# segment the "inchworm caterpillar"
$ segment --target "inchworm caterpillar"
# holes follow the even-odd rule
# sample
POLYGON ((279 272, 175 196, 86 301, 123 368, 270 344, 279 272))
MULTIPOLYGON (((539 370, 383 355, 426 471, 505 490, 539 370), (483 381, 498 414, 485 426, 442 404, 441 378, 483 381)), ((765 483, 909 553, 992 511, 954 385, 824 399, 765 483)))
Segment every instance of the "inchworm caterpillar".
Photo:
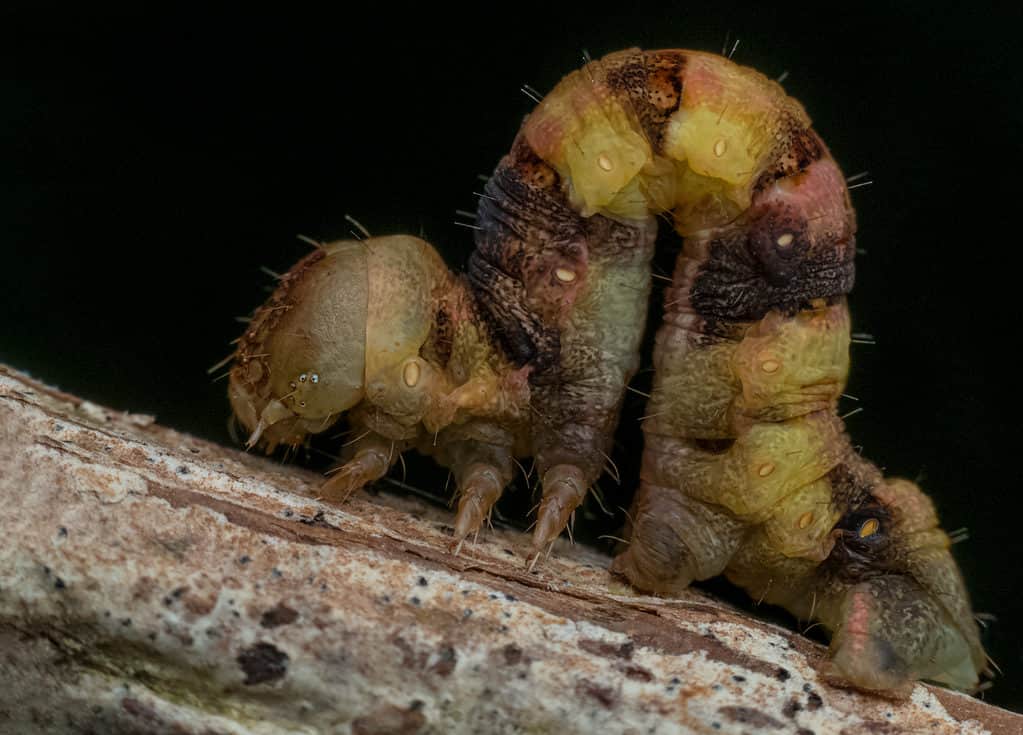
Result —
POLYGON ((533 541, 538 550, 558 535, 605 463, 624 387, 634 372, 648 295, 656 215, 668 216, 683 240, 654 350, 655 383, 644 427, 644 460, 628 548, 613 565, 639 589, 667 595, 721 572, 756 596, 833 630, 829 672, 836 679, 865 689, 898 691, 918 677, 972 689, 986 664, 963 583, 929 500, 911 482, 886 479, 852 449, 835 409, 848 371, 849 319, 844 296, 852 288, 855 222, 844 179, 801 106, 763 75, 714 55, 699 52, 630 50, 607 56, 566 77, 529 116, 483 192, 467 280, 452 275, 429 245, 411 237, 328 244, 291 269, 239 344, 230 390, 236 415, 252 433, 249 444, 299 443, 346 412, 355 433, 345 464, 324 489, 340 496, 384 474, 405 447, 418 446, 453 467, 461 494, 455 537, 477 530, 510 478, 513 455, 535 455, 544 491, 533 541))

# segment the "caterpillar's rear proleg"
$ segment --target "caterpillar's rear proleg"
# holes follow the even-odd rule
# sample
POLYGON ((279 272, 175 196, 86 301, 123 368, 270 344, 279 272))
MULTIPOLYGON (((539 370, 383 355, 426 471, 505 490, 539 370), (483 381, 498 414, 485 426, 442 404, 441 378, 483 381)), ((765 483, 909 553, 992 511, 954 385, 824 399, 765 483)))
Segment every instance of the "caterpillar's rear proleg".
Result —
POLYGON ((933 596, 913 578, 889 575, 876 578, 849 588, 830 609, 822 610, 820 617, 835 629, 824 671, 826 677, 841 684, 849 683, 859 688, 906 696, 917 678, 932 679, 959 688, 975 687, 978 648, 975 641, 969 641, 962 630, 933 596))
POLYGON ((403 443, 393 441, 371 431, 368 431, 351 444, 352 451, 350 456, 344 464, 330 475, 320 488, 320 495, 334 501, 344 501, 355 491, 384 476, 397 460, 403 448, 403 443))
POLYGON ((626 551, 615 559, 611 568, 613 572, 624 575, 638 588, 659 594, 678 594, 694 581, 720 575, 739 546, 747 526, 723 508, 707 504, 682 494, 671 488, 643 483, 633 513, 633 527, 631 542, 626 551))

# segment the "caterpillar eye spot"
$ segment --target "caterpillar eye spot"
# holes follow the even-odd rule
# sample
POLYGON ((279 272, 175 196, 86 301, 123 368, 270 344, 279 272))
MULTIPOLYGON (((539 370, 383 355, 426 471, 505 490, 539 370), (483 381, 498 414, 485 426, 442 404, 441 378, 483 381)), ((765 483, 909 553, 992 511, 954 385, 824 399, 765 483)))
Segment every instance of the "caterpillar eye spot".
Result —
POLYGON ((307 374, 304 373, 299 376, 299 382, 303 382, 302 383, 306 382, 307 378, 307 374))
POLYGON ((880 528, 880 522, 875 518, 870 518, 861 525, 858 531, 859 538, 867 538, 876 534, 880 528))
POLYGON ((311 375, 311 381, 314 385, 319 383, 319 376, 316 372, 311 375))
POLYGON ((555 275, 558 280, 564 283, 572 283, 576 278, 576 274, 575 272, 565 268, 557 268, 555 271, 555 275))

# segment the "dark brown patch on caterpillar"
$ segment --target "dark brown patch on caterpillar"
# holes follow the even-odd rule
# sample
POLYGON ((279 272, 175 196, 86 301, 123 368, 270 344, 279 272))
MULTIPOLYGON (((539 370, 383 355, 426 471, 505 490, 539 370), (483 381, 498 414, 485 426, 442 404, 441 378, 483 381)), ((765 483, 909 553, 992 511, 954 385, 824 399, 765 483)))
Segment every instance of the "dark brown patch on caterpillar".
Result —
POLYGON ((837 465, 828 473, 827 477, 832 489, 831 503, 833 508, 840 513, 845 513, 850 509, 863 507, 872 501, 873 489, 883 483, 883 477, 876 467, 855 455, 850 455, 845 461, 837 465))
POLYGON ((814 299, 840 296, 851 291, 856 276, 852 259, 844 254, 855 248, 845 245, 815 249, 813 257, 789 260, 776 253, 767 253, 768 243, 777 241, 777 221, 769 218, 762 223, 763 229, 732 229, 715 239, 710 246, 710 256, 700 269, 691 289, 691 304, 697 313, 709 321, 757 321, 772 309, 783 311, 798 308, 814 299))
POLYGON ((489 326, 506 355, 517 368, 530 363, 538 373, 542 373, 554 370, 558 363, 560 351, 559 332, 555 329, 546 327, 539 318, 526 307, 525 287, 521 283, 485 260, 481 253, 475 252, 470 257, 468 268, 468 277, 483 318, 489 326))
POLYGON ((821 159, 828 151, 814 130, 803 128, 794 124, 789 139, 789 146, 780 156, 777 161, 760 175, 753 187, 754 194, 758 193, 777 180, 788 177, 805 170, 814 162, 821 159))
POLYGON ((664 129, 672 114, 676 112, 682 101, 682 75, 685 62, 684 56, 677 52, 661 52, 647 53, 638 51, 620 63, 613 63, 606 66, 605 82, 612 91, 627 99, 655 154, 662 155, 664 129))
POLYGON ((518 366, 531 364, 537 374, 556 370, 560 346, 558 338, 556 312, 561 303, 557 282, 552 281, 558 268, 569 268, 574 275, 581 273, 580 249, 585 237, 582 225, 565 198, 558 173, 539 157, 520 135, 487 184, 477 212, 476 248, 469 260, 469 279, 484 317, 493 329, 508 357, 518 366), (546 284, 556 287, 547 298, 535 294, 546 284))
POLYGON ((441 301, 436 311, 431 328, 431 333, 427 341, 428 351, 424 356, 431 358, 441 367, 446 367, 450 361, 454 339, 453 331, 454 327, 449 311, 450 305, 445 301, 441 301))

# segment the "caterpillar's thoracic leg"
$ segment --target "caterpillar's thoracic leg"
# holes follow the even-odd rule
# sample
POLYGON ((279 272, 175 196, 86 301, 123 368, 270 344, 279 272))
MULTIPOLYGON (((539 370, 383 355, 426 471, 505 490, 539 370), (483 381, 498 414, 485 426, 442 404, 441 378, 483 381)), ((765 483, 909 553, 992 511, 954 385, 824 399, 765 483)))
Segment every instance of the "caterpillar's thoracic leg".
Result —
POLYGON ((470 535, 479 531, 488 519, 494 505, 500 497, 505 487, 511 482, 513 471, 513 461, 510 447, 491 444, 474 440, 465 440, 453 451, 454 459, 451 466, 458 487, 458 509, 454 527, 454 540, 456 545, 470 535))
POLYGON ((725 509, 699 501, 669 488, 644 483, 633 510, 631 541, 625 552, 614 560, 612 570, 629 578, 636 587, 659 594, 675 594, 681 592, 693 581, 707 579, 722 573, 740 544, 747 525, 737 520, 725 509))
POLYGON ((550 468, 542 476, 543 497, 539 506, 533 537, 534 550, 541 550, 554 540, 568 524, 572 514, 585 497, 588 487, 581 469, 576 465, 562 464, 550 468))
POLYGON ((404 442, 392 440, 368 430, 350 445, 347 458, 340 468, 331 473, 321 487, 320 492, 323 497, 337 501, 344 501, 355 491, 385 475, 398 458, 404 447, 404 442))

